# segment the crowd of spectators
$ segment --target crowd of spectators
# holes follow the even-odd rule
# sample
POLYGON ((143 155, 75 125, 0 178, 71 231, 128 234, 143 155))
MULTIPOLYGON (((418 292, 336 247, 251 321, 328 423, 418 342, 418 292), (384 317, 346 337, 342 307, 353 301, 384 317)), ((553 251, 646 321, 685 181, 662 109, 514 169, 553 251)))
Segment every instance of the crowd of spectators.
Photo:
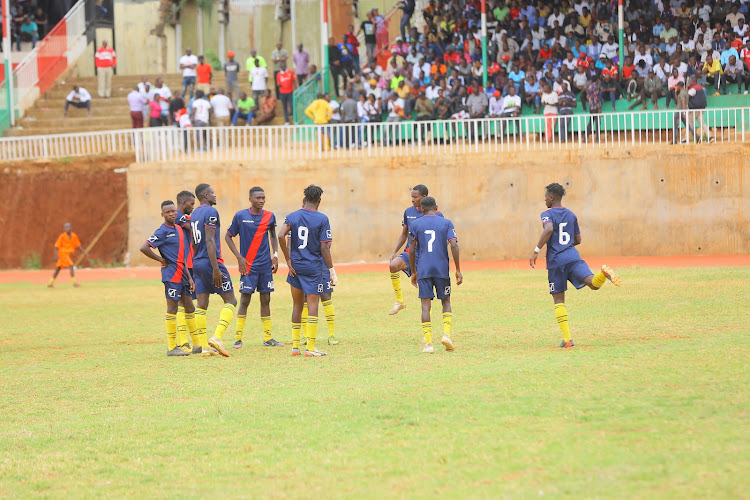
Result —
POLYGON ((11 37, 15 42, 17 52, 22 50, 21 42, 31 42, 32 49, 35 47, 37 42, 46 35, 51 26, 49 26, 49 17, 43 8, 34 1, 26 0, 13 0, 10 5, 11 29, 11 37))
MULTIPOLYGON (((729 3, 722 0, 625 0, 624 61, 620 61, 617 26, 617 2, 580 0, 487 0, 488 62, 485 68, 482 58, 480 0, 431 0, 422 13, 425 25, 421 30, 409 25, 414 13, 414 1, 402 0, 401 35, 386 49, 372 55, 370 42, 365 65, 359 70, 358 43, 350 27, 341 44, 331 38, 329 50, 335 98, 344 92, 358 102, 358 122, 518 116, 523 112, 550 116, 574 113, 574 109, 599 113, 603 105, 615 110, 618 99, 630 101, 629 108, 658 108, 660 98, 666 98, 663 107, 680 106, 678 83, 686 92, 716 94, 747 94, 750 87, 750 30, 744 20, 749 7, 746 2, 729 3)), ((384 19, 374 10, 360 29, 366 33, 380 30, 384 19)))

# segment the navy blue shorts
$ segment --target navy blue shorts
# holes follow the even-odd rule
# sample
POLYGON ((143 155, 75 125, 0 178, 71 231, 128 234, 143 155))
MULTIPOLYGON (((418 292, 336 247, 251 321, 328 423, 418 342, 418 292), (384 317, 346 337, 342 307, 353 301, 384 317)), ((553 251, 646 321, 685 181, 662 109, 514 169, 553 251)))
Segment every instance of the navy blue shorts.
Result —
POLYGON ((441 300, 451 295, 451 282, 449 278, 418 278, 417 281, 419 292, 419 298, 432 299, 436 296, 441 300))
POLYGON ((222 287, 218 288, 213 285, 212 268, 209 261, 194 262, 193 277, 195 284, 195 290, 196 294, 215 293, 221 295, 234 292, 231 278, 224 263, 218 262, 218 268, 223 276, 222 281, 222 287))
POLYGON ((568 280, 577 290, 585 286, 584 282, 585 278, 594 274, 586 263, 582 260, 578 260, 552 269, 548 269, 548 277, 550 294, 566 292, 568 280))
POLYGON ((183 296, 190 296, 191 294, 189 290, 189 284, 185 282, 176 283, 170 282, 164 282, 165 292, 165 297, 169 300, 179 301, 183 296))
POLYGON ((259 293, 270 293, 274 291, 274 282, 273 275, 271 271, 259 273, 251 271, 249 274, 241 275, 239 289, 240 293, 247 294, 251 294, 256 291, 259 293))
POLYGON ((303 275, 298 273, 293 277, 290 273, 287 277, 287 283, 296 288, 302 290, 305 294, 312 295, 320 295, 333 292, 333 287, 330 282, 330 277, 329 272, 326 270, 315 276, 303 275))
POLYGON ((404 273, 409 277, 411 277, 411 273, 409 259, 409 253, 407 252, 401 252, 403 253, 399 254, 398 258, 400 258, 405 262, 406 266, 407 266, 405 271, 404 269, 404 273))

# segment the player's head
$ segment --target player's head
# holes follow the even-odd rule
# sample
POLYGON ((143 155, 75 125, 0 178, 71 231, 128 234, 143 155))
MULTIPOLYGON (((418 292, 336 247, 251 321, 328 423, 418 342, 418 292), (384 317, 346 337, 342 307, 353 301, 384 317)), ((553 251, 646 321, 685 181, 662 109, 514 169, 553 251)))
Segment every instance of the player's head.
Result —
POLYGON ((67 222, 63 224, 63 228, 64 232, 69 233, 70 233, 72 229, 72 224, 69 222, 67 222))
POLYGON ((255 211, 259 211, 263 209, 266 200, 266 196, 264 190, 260 186, 255 186, 250 189, 249 194, 249 198, 252 207, 255 211))
POLYGON ((425 196, 420 200, 421 209, 424 214, 429 214, 433 213, 437 211, 437 206, 436 201, 433 197, 429 196, 425 196))
POLYGON ((216 204, 216 195, 213 189, 210 185, 205 183, 201 183, 196 187, 195 192, 196 197, 201 204, 207 204, 212 206, 216 204))
POLYGON ((429 194, 429 190, 426 186, 422 184, 418 184, 412 188, 411 195, 412 202, 414 207, 421 210, 421 200, 429 194))
POLYGON ((177 209, 185 214, 189 215, 192 211, 195 203, 195 196, 191 191, 184 190, 177 194, 176 201, 177 199, 177 209))
POLYGON ((553 183, 546 186, 545 191, 545 203, 548 208, 552 207, 555 202, 560 203, 562 199, 566 193, 565 188, 561 184, 557 183, 553 183))
POLYGON ((173 225, 176 219, 177 214, 177 210, 176 206, 174 202, 170 200, 162 201, 161 208, 161 213, 164 219, 167 224, 173 225))
POLYGON ((321 187, 312 184, 304 189, 304 195, 303 206, 313 206, 316 210, 321 201, 321 197, 323 193, 323 191, 321 187))

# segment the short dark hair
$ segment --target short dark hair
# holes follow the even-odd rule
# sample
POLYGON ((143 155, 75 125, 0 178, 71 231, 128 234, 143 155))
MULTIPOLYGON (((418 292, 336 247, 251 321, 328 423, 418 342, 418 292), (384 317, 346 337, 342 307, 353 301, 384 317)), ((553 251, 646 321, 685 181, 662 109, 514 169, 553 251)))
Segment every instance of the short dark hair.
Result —
POLYGON ((305 188, 304 191, 305 201, 316 203, 320 202, 323 191, 321 187, 312 184, 305 188))
POLYGON ((204 183, 200 183, 195 189, 195 194, 197 198, 201 198, 201 197, 204 193, 210 186, 211 185, 204 183))
POLYGON ((258 186, 253 186, 249 191, 249 196, 252 197, 255 192, 264 192, 264 189, 258 186))
POLYGON ((545 190, 554 196, 560 199, 566 195, 566 190, 561 184, 557 183, 552 183, 547 185, 545 190))
POLYGON ((179 193, 178 193, 176 198, 178 204, 192 198, 193 198, 194 200, 195 196, 192 192, 185 190, 184 190, 179 193))
POLYGON ((427 210, 438 207, 437 206, 436 201, 433 197, 427 196, 421 200, 421 206, 423 210, 427 210))
POLYGON ((175 205, 175 203, 174 202, 170 200, 166 200, 161 203, 161 207, 162 209, 166 206, 171 205, 175 205))
POLYGON ((417 190, 422 196, 426 196, 430 193, 429 192, 428 188, 424 185, 422 184, 418 184, 411 189, 413 190, 417 190))
POLYGON ((204 91, 200 90, 197 90, 195 93, 195 99, 199 99, 204 97, 205 94, 204 91))

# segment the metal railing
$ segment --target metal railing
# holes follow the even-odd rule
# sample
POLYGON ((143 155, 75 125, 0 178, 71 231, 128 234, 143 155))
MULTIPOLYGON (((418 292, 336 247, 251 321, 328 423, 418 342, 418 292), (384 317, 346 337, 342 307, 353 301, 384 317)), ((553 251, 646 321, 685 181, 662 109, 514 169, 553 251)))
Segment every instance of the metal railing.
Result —
POLYGON ((750 132, 750 107, 686 111, 669 110, 583 115, 488 118, 478 119, 255 127, 216 127, 184 129, 164 127, 85 133, 7 138, 0 139, 0 161, 69 157, 113 153, 133 153, 137 162, 153 162, 302 160, 326 158, 355 158, 421 155, 627 147, 705 142, 745 143, 750 132))

